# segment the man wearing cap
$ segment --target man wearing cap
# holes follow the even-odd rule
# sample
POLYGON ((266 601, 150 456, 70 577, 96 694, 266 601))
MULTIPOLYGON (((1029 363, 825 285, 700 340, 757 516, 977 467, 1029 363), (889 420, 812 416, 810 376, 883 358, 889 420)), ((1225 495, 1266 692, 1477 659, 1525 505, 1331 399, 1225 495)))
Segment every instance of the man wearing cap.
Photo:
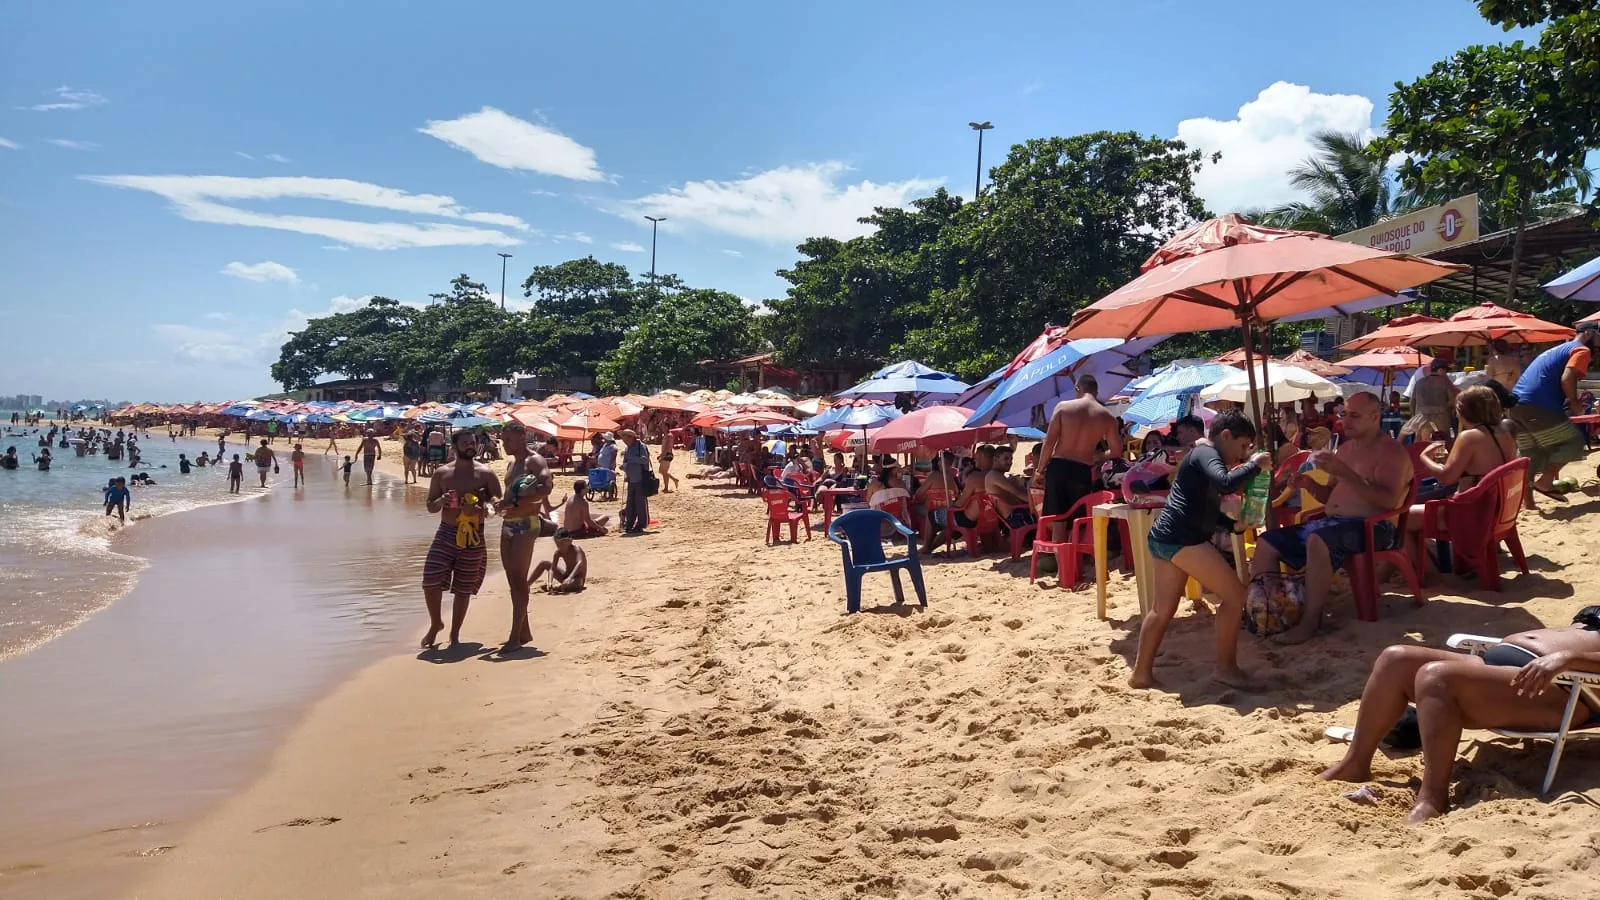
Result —
POLYGON ((616 460, 618 452, 616 445, 616 438, 610 431, 600 435, 601 443, 596 452, 596 467, 616 472, 616 460))
POLYGON ((376 460, 381 458, 381 446, 372 429, 368 428, 363 431, 363 439, 358 449, 363 461, 363 465, 368 485, 372 484, 373 474, 376 460))
POLYGON ((1516 441, 1520 455, 1530 459, 1530 468, 1537 473, 1529 488, 1549 496, 1559 496, 1553 486, 1563 464, 1585 457, 1587 444, 1569 416, 1583 412, 1577 393, 1578 382, 1586 375, 1594 347, 1600 343, 1600 323, 1586 322, 1578 324, 1575 338, 1543 352, 1523 371, 1512 392, 1518 403, 1507 412, 1516 425, 1516 441))
MULTIPOLYGON (((632 429, 624 429, 619 433, 626 448, 622 455, 622 467, 627 480, 626 498, 620 524, 623 534, 643 534, 649 522, 648 500, 645 494, 644 482, 650 471, 650 459, 648 450, 632 429)), ((614 443, 609 445, 615 454, 614 443)))

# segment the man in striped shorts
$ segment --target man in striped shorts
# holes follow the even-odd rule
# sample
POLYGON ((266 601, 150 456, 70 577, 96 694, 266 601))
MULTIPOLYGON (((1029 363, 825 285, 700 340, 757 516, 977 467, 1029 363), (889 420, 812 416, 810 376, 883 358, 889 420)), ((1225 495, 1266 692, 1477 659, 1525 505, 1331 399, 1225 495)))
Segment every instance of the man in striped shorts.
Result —
POLYGON ((499 480, 489 468, 474 460, 478 439, 469 429, 457 430, 452 439, 455 452, 454 461, 435 470, 431 477, 427 503, 427 511, 441 513, 440 525, 424 561, 422 584, 431 625, 420 645, 425 648, 433 647, 442 628, 442 595, 448 591, 454 594, 450 640, 452 646, 460 642, 460 631, 472 596, 481 588, 487 568, 487 547, 483 533, 483 520, 494 501, 502 494, 499 480))

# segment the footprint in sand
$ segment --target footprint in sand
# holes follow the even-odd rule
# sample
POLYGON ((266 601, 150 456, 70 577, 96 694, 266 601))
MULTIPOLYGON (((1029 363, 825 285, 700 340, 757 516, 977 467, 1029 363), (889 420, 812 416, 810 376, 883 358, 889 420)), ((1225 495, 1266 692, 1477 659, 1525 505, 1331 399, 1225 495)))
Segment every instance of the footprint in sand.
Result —
POLYGON ((334 824, 342 820, 338 817, 323 817, 305 818, 294 818, 286 821, 256 829, 257 834, 277 828, 286 827, 322 826, 334 824))

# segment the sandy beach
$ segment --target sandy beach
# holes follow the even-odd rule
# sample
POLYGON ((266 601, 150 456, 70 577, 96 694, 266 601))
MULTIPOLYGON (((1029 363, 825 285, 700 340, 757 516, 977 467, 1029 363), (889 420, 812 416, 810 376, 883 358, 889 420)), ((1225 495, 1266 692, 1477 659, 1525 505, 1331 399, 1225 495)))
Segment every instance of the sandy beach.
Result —
MULTIPOLYGON (((1180 612, 1156 672, 1166 689, 1142 692, 1125 686, 1138 622, 1132 582, 1114 574, 1109 622, 1094 619, 1092 592, 1028 584, 1025 559, 928 561, 928 610, 883 608, 846 617, 837 552, 819 536, 795 546, 763 547, 760 503, 730 488, 685 480, 685 490, 652 501, 660 527, 643 537, 590 540, 591 587, 579 597, 534 598, 535 650, 502 661, 486 654, 507 630, 508 602, 496 560, 456 652, 398 653, 371 666, 315 706, 254 780, 148 864, 128 898, 432 897, 993 896, 1192 898, 1582 897, 1593 893, 1600 812, 1594 748, 1570 748, 1551 798, 1535 796, 1549 749, 1467 740, 1456 769, 1456 812, 1417 829, 1402 824, 1422 762, 1414 753, 1376 760, 1376 806, 1357 806, 1314 775, 1341 754, 1322 729, 1353 721, 1355 701, 1376 651, 1394 641, 1440 645, 1453 632, 1500 634, 1565 620, 1600 594, 1589 543, 1571 524, 1600 508, 1593 488, 1547 516, 1525 512, 1520 525, 1534 574, 1510 578, 1499 595, 1446 575, 1422 610, 1396 592, 1383 597, 1379 622, 1359 623, 1345 600, 1337 630, 1295 649, 1244 638, 1244 663, 1270 676, 1271 691, 1250 695, 1207 682, 1211 625, 1204 613, 1180 612)), ((889 585, 868 580, 866 605, 888 604, 889 585)))

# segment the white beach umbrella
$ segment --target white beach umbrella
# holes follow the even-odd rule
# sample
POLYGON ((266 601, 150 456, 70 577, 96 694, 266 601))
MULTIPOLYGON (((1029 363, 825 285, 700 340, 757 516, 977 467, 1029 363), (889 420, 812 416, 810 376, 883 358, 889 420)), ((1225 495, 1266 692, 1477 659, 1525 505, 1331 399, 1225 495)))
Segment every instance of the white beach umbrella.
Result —
MULTIPOLYGON (((1255 384, 1263 401, 1269 396, 1274 403, 1296 402, 1309 398, 1321 400, 1335 399, 1343 396, 1339 384, 1295 366, 1278 363, 1263 365, 1258 363, 1253 374, 1255 384)), ((1250 382, 1252 372, 1240 368, 1227 374, 1200 393, 1202 401, 1224 400, 1251 405, 1250 382)))

